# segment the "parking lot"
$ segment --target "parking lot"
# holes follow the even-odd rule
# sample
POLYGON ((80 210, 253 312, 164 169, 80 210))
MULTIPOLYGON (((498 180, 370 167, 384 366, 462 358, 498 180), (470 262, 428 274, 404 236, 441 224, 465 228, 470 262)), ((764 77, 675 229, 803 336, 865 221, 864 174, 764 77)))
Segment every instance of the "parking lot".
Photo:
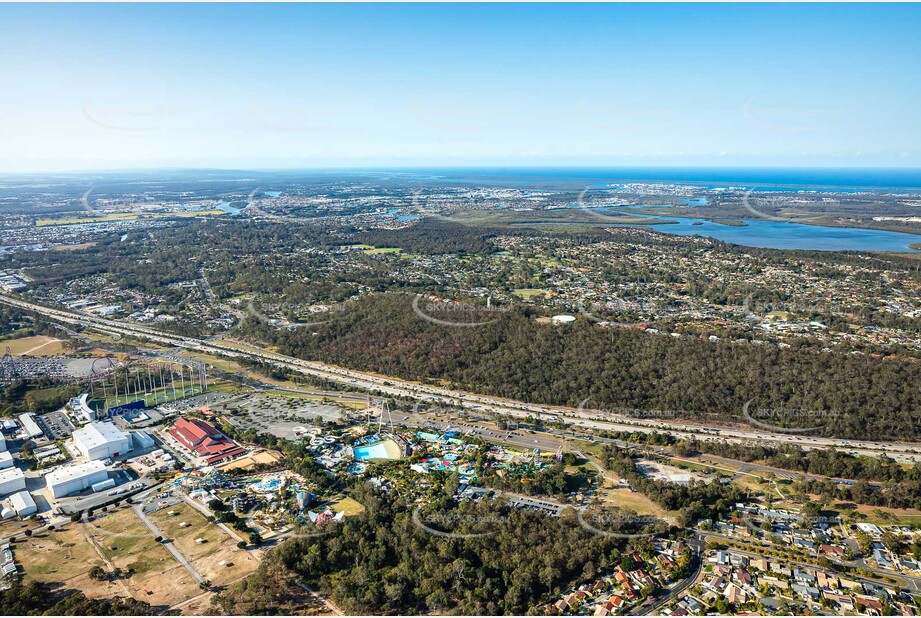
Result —
POLYGON ((36 423, 50 441, 66 440, 70 437, 75 428, 67 417, 66 414, 60 411, 54 411, 36 417, 36 423))
POLYGON ((133 456, 128 462, 129 467, 140 477, 146 477, 158 471, 167 471, 173 468, 174 463, 178 460, 184 462, 184 459, 178 459, 174 456, 172 451, 168 452, 173 458, 165 461, 162 456, 156 457, 149 453, 133 456))
MULTIPOLYGON (((298 439, 308 428, 315 427, 317 420, 328 422, 335 422, 343 418, 344 410, 336 406, 317 403, 305 400, 283 397, 274 397, 258 394, 234 402, 228 405, 228 419, 236 426, 244 429, 251 428, 261 433, 269 433, 278 437, 289 439, 298 439)), ((213 411, 224 411, 224 406, 214 406, 213 411)))
POLYGON ((559 516, 566 506, 546 500, 542 500, 513 493, 477 487, 467 487, 461 496, 473 499, 475 502, 484 498, 494 499, 503 497, 507 500, 509 505, 525 510, 541 511, 551 516, 559 516))
POLYGON ((171 507, 183 503, 178 494, 179 490, 169 489, 160 493, 149 496, 142 504, 142 508, 145 513, 155 513, 162 509, 171 507))
POLYGON ((176 403, 181 403, 185 406, 192 406, 213 405, 218 404, 233 396, 220 391, 208 391, 208 392, 183 399, 182 401, 176 403))

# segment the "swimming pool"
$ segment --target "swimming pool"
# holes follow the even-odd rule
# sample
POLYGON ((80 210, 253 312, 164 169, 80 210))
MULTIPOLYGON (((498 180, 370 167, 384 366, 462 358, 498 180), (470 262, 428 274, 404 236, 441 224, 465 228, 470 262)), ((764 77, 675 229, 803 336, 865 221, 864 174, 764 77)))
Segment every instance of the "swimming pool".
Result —
POLYGON ((252 488, 255 491, 265 493, 273 491, 279 488, 281 484, 281 478, 267 478, 253 485, 252 488))
POLYGON ((371 459, 400 459, 400 450, 396 443, 391 440, 386 440, 369 445, 356 447, 352 450, 356 461, 363 461, 371 459))
POLYGON ((366 470, 367 466, 365 464, 356 462, 348 465, 346 471, 350 474, 355 475, 362 474, 366 470))

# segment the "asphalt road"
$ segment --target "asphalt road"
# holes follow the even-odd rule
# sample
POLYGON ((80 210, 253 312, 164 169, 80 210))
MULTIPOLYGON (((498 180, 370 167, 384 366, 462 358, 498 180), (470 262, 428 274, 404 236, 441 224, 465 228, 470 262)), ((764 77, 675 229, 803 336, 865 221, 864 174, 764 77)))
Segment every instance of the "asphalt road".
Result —
MULTIPOLYGON (((866 569, 881 578, 888 578, 893 577, 901 579, 908 585, 903 588, 916 592, 921 592, 921 577, 898 572, 885 570, 872 566, 861 560, 852 562, 830 559, 833 564, 854 568, 866 569)), ((740 539, 713 532, 700 533, 701 539, 714 538, 726 541, 740 542, 740 539)), ((859 580, 877 585, 881 582, 870 579, 854 574, 848 574, 847 578, 859 580)), ((763 557, 767 556, 753 552, 732 548, 732 551, 750 556, 763 557)), ((793 564, 806 566, 810 568, 816 567, 793 560, 783 559, 793 564)))
MULTIPOLYGON (((679 436, 715 439, 714 429, 690 423, 659 419, 649 420, 591 410, 541 406, 495 397, 412 383, 395 378, 370 374, 286 356, 228 339, 188 339, 162 332, 146 326, 121 322, 38 305, 0 294, 0 302, 39 313, 60 322, 79 325, 109 334, 139 338, 232 358, 248 358, 262 361, 305 374, 348 385, 354 388, 394 396, 523 418, 540 414, 549 414, 564 418, 575 426, 589 429, 626 430, 642 432, 663 431, 679 436)), ((770 432, 760 429, 719 428, 719 439, 731 441, 755 441, 796 445, 803 448, 825 448, 833 446, 843 451, 875 455, 884 453, 897 460, 914 461, 921 453, 921 445, 913 443, 868 441, 849 441, 770 432)))
POLYGON ((688 542, 693 551, 692 555, 691 572, 687 577, 677 584, 652 597, 634 610, 633 615, 647 615, 659 613, 664 605, 680 595, 697 581, 703 569, 702 555, 705 544, 696 533, 688 542))

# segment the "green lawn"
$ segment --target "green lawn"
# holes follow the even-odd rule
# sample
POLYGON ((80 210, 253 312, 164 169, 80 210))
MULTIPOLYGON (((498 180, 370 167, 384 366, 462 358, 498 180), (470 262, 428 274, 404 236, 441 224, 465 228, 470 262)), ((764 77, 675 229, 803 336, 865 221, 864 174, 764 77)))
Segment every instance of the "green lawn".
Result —
POLYGON ((537 289, 529 288, 525 288, 521 289, 514 289, 512 293, 523 299, 528 300, 542 295, 545 296, 550 296, 550 292, 546 290, 537 289))
POLYGON ((357 244, 353 245, 348 245, 349 248, 355 250, 359 250, 370 255, 390 253, 400 253, 403 249, 396 247, 389 247, 377 248, 371 245, 363 244, 357 244))

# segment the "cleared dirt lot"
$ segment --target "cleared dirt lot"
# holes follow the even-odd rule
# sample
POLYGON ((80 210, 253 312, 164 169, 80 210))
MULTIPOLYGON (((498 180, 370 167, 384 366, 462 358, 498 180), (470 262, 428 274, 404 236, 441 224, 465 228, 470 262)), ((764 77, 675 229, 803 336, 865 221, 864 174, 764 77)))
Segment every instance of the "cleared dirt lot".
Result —
POLYGON ((186 569, 177 562, 162 545, 156 542, 146 526, 127 508, 86 525, 92 538, 109 561, 115 566, 123 569, 132 568, 135 573, 124 581, 134 597, 154 605, 173 605, 202 593, 199 586, 186 569))
POLYGON ((165 535, 172 540, 175 546, 192 564, 199 573, 215 585, 224 585, 254 571, 258 566, 258 560, 251 551, 242 550, 236 547, 236 541, 230 537, 196 510, 184 502, 149 515, 150 518, 165 535), (195 539, 203 539, 204 543, 198 543, 195 539), (183 528, 182 523, 190 524, 183 528))
POLYGON ((682 478, 687 477, 695 481, 702 481, 706 482, 706 477, 699 473, 693 470, 684 470, 680 468, 649 459, 642 458, 637 461, 637 469, 639 473, 648 478, 658 480, 662 480, 674 483, 676 478, 682 478))
POLYGON ((106 568, 105 563, 80 531, 75 526, 61 531, 37 534, 28 539, 22 538, 13 546, 15 559, 25 574, 25 578, 47 583, 57 590, 77 589, 83 591, 90 598, 108 597, 125 594, 124 589, 115 582, 99 582, 89 578, 88 571, 95 566, 106 568))
POLYGON ((644 495, 638 492, 634 492, 628 489, 613 489, 607 488, 598 491, 596 494, 603 505, 617 507, 634 511, 639 515, 650 515, 660 517, 666 517, 669 513, 663 509, 644 495))

